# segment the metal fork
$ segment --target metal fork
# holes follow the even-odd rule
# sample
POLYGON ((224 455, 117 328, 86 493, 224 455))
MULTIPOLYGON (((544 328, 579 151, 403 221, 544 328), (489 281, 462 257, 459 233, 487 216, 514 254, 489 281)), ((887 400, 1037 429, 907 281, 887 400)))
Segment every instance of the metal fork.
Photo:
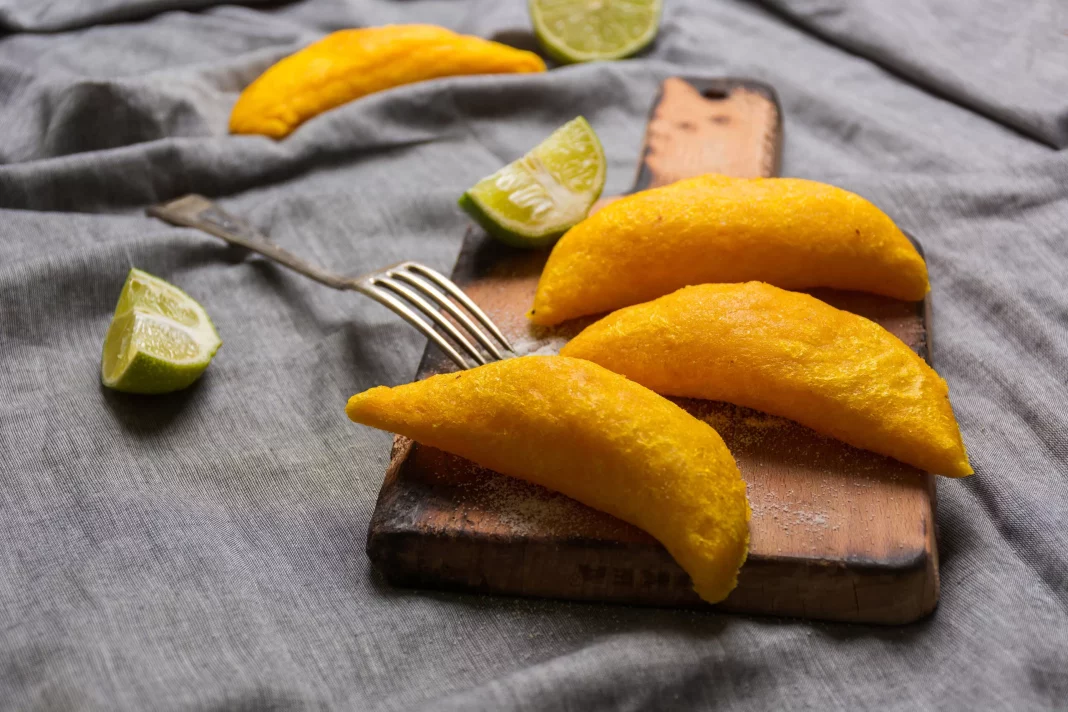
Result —
POLYGON ((407 261, 354 278, 341 276, 309 263, 275 244, 245 221, 224 211, 210 200, 200 195, 192 194, 147 209, 147 213, 174 225, 196 228, 221 238, 229 243, 251 250, 333 289, 354 291, 368 296, 399 315, 436 344, 462 369, 470 368, 470 363, 433 326, 440 328, 479 365, 487 363, 487 357, 467 338, 472 336, 495 361, 514 356, 514 349, 496 325, 456 284, 438 272, 417 262, 407 261), (467 331, 467 335, 440 313, 441 308, 467 331), (493 338, 480 329, 475 321, 479 322, 493 338), (497 344, 510 353, 505 356, 497 344), (431 321, 420 318, 420 313, 431 321))

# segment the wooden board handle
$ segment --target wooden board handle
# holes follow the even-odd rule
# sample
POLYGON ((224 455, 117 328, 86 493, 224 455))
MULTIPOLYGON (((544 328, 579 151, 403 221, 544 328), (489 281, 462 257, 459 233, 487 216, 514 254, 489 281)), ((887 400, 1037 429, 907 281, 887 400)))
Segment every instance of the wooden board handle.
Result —
POLYGON ((782 120, 777 97, 771 88, 748 80, 744 82, 729 79, 703 80, 672 77, 664 81, 648 122, 635 190, 659 187, 683 179, 707 173, 717 173, 740 177, 770 177, 778 174, 781 160, 782 120))

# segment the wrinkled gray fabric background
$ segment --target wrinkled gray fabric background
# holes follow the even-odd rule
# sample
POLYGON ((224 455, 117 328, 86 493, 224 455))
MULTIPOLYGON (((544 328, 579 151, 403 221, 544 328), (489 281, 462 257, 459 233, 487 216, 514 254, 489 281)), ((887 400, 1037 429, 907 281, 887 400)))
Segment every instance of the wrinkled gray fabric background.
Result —
POLYGON ((1068 693, 1068 8, 1061 1, 771 0, 761 3, 668 0, 657 46, 640 60, 560 69, 539 76, 455 78, 367 97, 309 122, 284 142, 226 135, 227 117, 239 90, 275 60, 335 28, 421 20, 522 45, 531 43, 525 3, 494 0, 325 1, 212 7, 210 0, 0 1, 0 225, 0 708, 118 710, 242 709, 468 710, 723 709, 1064 709, 1068 693), (351 425, 341 410, 348 394, 411 379, 424 342, 413 330, 368 300, 327 289, 227 248, 214 238, 145 218, 145 206, 194 190, 216 197, 289 248, 339 270, 355 273, 410 257, 450 270, 466 221, 454 204, 462 190, 581 112, 602 136, 610 163, 607 194, 625 189, 633 178, 645 116, 662 77, 682 72, 759 77, 778 88, 786 114, 785 174, 825 180, 865 194, 923 240, 929 257, 936 307, 936 363, 947 380, 977 476, 938 484, 943 593, 937 614, 918 625, 890 628, 394 590, 375 577, 363 552, 365 531, 386 461, 390 436, 351 425), (98 386, 98 352, 125 274, 131 264, 163 276, 200 298, 226 342, 203 381, 187 392, 159 399, 109 393, 98 386))

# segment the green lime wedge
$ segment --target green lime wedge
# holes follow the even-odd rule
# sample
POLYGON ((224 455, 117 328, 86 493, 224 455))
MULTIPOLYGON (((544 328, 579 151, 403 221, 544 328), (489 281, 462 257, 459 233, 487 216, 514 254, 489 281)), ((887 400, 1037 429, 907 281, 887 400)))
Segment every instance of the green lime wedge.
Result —
POLYGON ((661 12, 661 0, 530 0, 529 7, 536 35, 547 52, 558 62, 567 63, 620 59, 634 55, 653 41, 657 34, 661 12))
POLYGON ((532 248, 545 247, 586 216, 603 189, 606 170, 606 162, 600 142, 589 123, 582 117, 578 117, 560 128, 526 155, 479 182, 459 199, 460 206, 490 234, 513 246, 532 248))
POLYGON ((200 304, 174 285, 138 269, 130 269, 104 342, 101 366, 101 378, 104 385, 119 391, 149 394, 167 393, 188 387, 201 375, 222 343, 209 317, 200 304))

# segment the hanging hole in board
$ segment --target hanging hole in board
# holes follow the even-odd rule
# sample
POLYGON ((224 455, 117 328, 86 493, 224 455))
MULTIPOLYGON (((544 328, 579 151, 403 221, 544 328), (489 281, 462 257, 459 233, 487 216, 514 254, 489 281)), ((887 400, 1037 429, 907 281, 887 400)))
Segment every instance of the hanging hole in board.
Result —
POLYGON ((701 94, 705 99, 712 100, 723 100, 729 97, 729 93, 727 90, 714 87, 701 90, 701 94))

